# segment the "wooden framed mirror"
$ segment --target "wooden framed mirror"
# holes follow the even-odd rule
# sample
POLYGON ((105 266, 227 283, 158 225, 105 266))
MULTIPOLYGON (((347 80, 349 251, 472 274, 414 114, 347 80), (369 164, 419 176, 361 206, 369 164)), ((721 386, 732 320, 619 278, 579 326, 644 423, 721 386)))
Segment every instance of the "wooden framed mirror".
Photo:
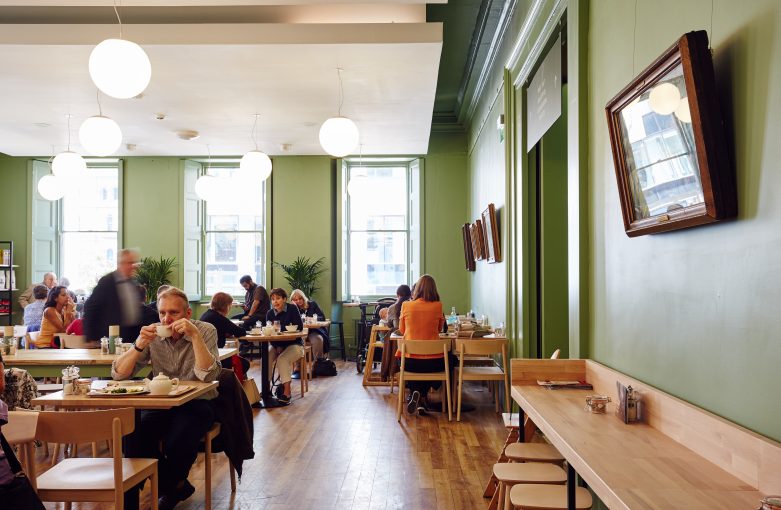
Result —
POLYGON ((684 35, 605 106, 625 230, 630 237, 691 227, 732 218, 737 215, 737 194, 734 171, 728 155, 724 125, 718 103, 713 65, 706 32, 696 31, 684 35))

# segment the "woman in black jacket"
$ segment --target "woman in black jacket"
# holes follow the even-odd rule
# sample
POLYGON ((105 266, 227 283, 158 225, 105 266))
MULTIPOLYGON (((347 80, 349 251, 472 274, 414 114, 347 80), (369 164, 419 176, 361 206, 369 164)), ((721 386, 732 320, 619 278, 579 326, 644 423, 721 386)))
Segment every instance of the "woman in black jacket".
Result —
MULTIPOLYGON (((299 289, 294 289, 291 294, 291 302, 297 306, 299 313, 308 317, 313 317, 318 321, 325 321, 325 315, 316 302, 307 298, 303 291, 299 289)), ((309 332, 307 340, 311 345, 314 359, 325 358, 330 350, 329 333, 327 328, 309 328, 309 332)))
MULTIPOLYGON (((213 295, 209 310, 203 313, 199 320, 212 324, 215 328, 217 332, 217 343, 219 348, 224 348, 226 341, 226 337, 234 337, 238 338, 246 335, 245 330, 231 321, 227 316, 233 299, 229 294, 222 292, 218 292, 213 295)), ((222 366, 229 369, 233 367, 233 361, 231 357, 221 361, 222 366)), ((243 358, 239 358, 245 374, 249 368, 250 362, 243 358)))

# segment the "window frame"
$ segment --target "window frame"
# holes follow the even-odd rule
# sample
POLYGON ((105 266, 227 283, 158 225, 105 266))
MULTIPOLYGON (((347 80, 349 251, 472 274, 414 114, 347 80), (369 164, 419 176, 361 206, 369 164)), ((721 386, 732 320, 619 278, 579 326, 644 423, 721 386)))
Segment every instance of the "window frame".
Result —
MULTIPOLYGON (((270 177, 261 182, 261 190, 260 197, 263 201, 262 230, 216 230, 208 228, 208 205, 207 201, 199 199, 201 203, 201 277, 202 301, 210 300, 213 294, 207 292, 207 235, 220 233, 241 234, 254 234, 261 233, 262 245, 261 251, 263 258, 261 262, 262 274, 258 276, 256 281, 253 274, 253 280, 257 283, 264 285, 270 272, 269 251, 269 203, 270 177)), ((212 161, 200 160, 194 160, 202 165, 198 175, 209 175, 208 169, 231 168, 239 169, 240 159, 221 159, 212 161)), ((244 293, 231 295, 235 298, 244 299, 244 293)))
MULTIPOLYGON (((422 168, 422 158, 412 157, 394 157, 381 158, 346 158, 342 160, 342 187, 343 205, 342 212, 343 238, 341 254, 343 271, 341 282, 341 297, 343 302, 349 302, 357 294, 352 290, 351 281, 351 244, 353 232, 368 233, 387 233, 402 232, 406 233, 406 254, 405 283, 410 286, 414 278, 413 274, 415 270, 412 263, 414 259, 423 261, 423 253, 422 242, 417 242, 420 247, 418 254, 413 254, 413 230, 412 221, 416 204, 410 197, 414 188, 419 189, 422 195, 422 171, 419 177, 421 182, 418 186, 414 186, 413 166, 417 162, 422 168), (347 190, 350 180, 351 168, 371 168, 404 167, 405 171, 407 199, 406 206, 405 229, 389 229, 385 230, 375 229, 357 230, 353 231, 350 224, 351 212, 351 198, 347 190)), ((368 295, 358 294, 362 301, 371 301, 390 296, 387 294, 376 294, 368 295)), ((420 196, 416 202, 420 210, 419 218, 423 219, 423 200, 420 196)), ((423 239, 423 228, 420 224, 418 231, 418 238, 423 239)), ((418 271, 422 275, 422 262, 418 271)))
POLYGON ((103 233, 111 233, 116 232, 116 241, 115 258, 118 253, 122 244, 123 234, 123 160, 120 158, 84 158, 87 165, 87 170, 98 168, 117 168, 117 223, 116 230, 65 230, 64 198, 57 200, 56 208, 57 214, 55 234, 56 237, 55 242, 56 247, 54 269, 59 278, 65 276, 62 255, 64 251, 64 234, 85 232, 98 234, 103 233))

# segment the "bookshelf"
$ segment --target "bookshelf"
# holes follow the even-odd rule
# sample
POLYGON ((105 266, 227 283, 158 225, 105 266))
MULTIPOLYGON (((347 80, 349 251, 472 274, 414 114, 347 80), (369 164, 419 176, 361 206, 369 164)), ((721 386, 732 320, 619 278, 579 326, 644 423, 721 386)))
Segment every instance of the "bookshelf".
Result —
POLYGON ((13 241, 0 241, 0 322, 5 322, 9 325, 13 325, 13 305, 12 292, 17 290, 16 285, 17 281, 15 271, 18 266, 14 264, 14 246, 13 241))

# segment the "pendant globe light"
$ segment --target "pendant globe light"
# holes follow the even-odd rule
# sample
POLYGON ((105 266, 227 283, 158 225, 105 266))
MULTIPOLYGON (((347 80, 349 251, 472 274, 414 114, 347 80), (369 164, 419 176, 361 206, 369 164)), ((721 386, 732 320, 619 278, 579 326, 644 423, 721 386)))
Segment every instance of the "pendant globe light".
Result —
POLYGON ((219 178, 208 174, 210 167, 211 158, 209 145, 207 145, 208 158, 206 173, 200 176, 195 183, 195 192, 199 199, 206 201, 213 201, 220 195, 220 187, 219 178))
POLYGON ((55 156, 51 164, 53 174, 71 183, 83 177, 86 172, 86 163, 80 155, 70 150, 70 140, 71 136, 70 121, 71 115, 67 114, 68 140, 67 150, 60 153, 55 156))
POLYGON ((339 80, 339 99, 338 116, 327 119, 322 125, 319 132, 319 140, 324 150, 329 154, 335 157, 343 157, 353 152, 357 146, 359 141, 359 130, 353 121, 346 117, 342 116, 341 111, 344 102, 343 91, 343 85, 341 75, 342 68, 337 68, 337 72, 339 80))
POLYGON ((668 115, 673 113, 679 106, 681 98, 678 88, 673 83, 665 82, 654 87, 649 94, 649 100, 651 108, 654 112, 660 115, 668 115))
POLYGON ((66 186, 63 178, 52 174, 49 174, 44 176, 38 181, 37 188, 39 194, 45 199, 51 201, 55 201, 61 199, 65 194, 67 190, 67 186, 66 186))
POLYGON ((256 134, 256 130, 259 114, 255 114, 255 119, 252 131, 252 138, 255 145, 255 150, 251 150, 244 154, 240 161, 240 171, 246 174, 251 174, 257 172, 262 182, 270 176, 272 169, 272 162, 268 155, 258 149, 256 134))
POLYGON ((122 142, 122 133, 118 124, 113 120, 107 117, 103 116, 99 98, 100 91, 97 92, 98 96, 97 100, 99 109, 99 115, 90 117, 83 122, 79 129, 79 139, 82 146, 89 154, 96 156, 109 156, 118 150, 122 142))
POLYGON ((89 72, 92 80, 98 88, 108 96, 119 99, 125 99, 135 97, 145 90, 151 80, 151 64, 148 57, 142 48, 137 43, 122 39, 122 24, 115 1, 114 8, 119 24, 119 39, 106 39, 93 48, 89 58, 89 72))

